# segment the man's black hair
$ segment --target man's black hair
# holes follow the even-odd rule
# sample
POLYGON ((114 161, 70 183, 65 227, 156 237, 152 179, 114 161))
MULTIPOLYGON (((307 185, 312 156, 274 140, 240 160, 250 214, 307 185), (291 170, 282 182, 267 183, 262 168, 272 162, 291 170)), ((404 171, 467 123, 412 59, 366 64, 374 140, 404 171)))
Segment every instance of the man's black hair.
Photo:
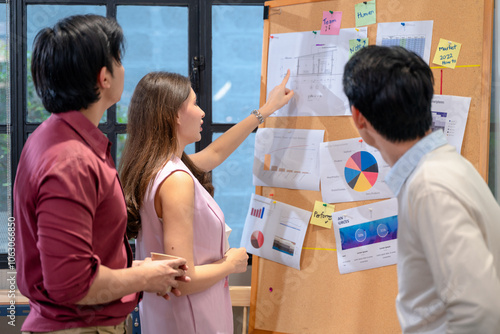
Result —
POLYGON ((124 43, 123 31, 115 20, 96 15, 78 15, 62 19, 52 28, 42 29, 35 38, 33 49, 31 71, 37 94, 41 97, 44 106, 50 113, 60 113, 72 110, 86 109, 100 98, 97 86, 98 73, 104 66, 113 74, 113 62, 121 63, 121 56, 123 55, 124 43))
POLYGON ((432 123, 431 104, 434 80, 430 67, 416 54, 401 47, 388 47, 371 45, 358 51, 348 62, 345 66, 343 80, 344 91, 348 98, 350 105, 355 106, 380 134, 392 142, 405 141, 422 138, 429 129, 432 123))

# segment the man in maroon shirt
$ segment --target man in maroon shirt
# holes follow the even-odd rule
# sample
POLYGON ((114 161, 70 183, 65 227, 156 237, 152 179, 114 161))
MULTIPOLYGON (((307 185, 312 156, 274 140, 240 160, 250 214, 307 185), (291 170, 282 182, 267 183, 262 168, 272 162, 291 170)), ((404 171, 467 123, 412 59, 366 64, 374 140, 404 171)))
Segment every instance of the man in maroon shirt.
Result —
POLYGON ((179 295, 176 280, 190 281, 185 275, 185 259, 158 261, 147 260, 132 266, 131 251, 126 237, 127 213, 123 194, 114 163, 110 155, 110 142, 97 127, 105 110, 120 100, 124 82, 124 69, 121 63, 123 36, 121 28, 115 21, 95 15, 69 17, 58 22, 53 29, 47 28, 40 31, 35 39, 32 62, 32 73, 35 86, 45 108, 53 114, 34 131, 24 146, 14 183, 14 215, 18 223, 16 233, 17 284, 21 293, 30 299, 30 312, 21 329, 27 333, 37 332, 76 333, 124 333, 124 320, 137 304, 140 291, 154 292, 168 299, 167 291, 172 287, 174 295, 179 295))

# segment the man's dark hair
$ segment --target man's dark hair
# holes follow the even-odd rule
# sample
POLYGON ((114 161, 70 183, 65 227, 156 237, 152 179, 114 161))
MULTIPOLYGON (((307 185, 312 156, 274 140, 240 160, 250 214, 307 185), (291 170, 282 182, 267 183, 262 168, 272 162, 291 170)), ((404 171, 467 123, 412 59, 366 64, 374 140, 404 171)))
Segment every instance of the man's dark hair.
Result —
POLYGON ((98 72, 105 66, 113 75, 113 61, 120 63, 124 48, 124 42, 123 31, 115 20, 96 15, 77 15, 60 20, 53 28, 42 29, 35 38, 33 49, 31 71, 37 94, 41 97, 44 106, 50 113, 60 113, 75 110, 86 109, 100 98, 97 86, 98 72))
POLYGON ((350 105, 355 106, 380 134, 392 142, 405 141, 422 138, 429 129, 432 123, 431 104, 434 80, 430 67, 416 54, 401 47, 388 47, 372 45, 358 51, 348 62, 345 66, 343 80, 344 91, 348 98, 350 105))

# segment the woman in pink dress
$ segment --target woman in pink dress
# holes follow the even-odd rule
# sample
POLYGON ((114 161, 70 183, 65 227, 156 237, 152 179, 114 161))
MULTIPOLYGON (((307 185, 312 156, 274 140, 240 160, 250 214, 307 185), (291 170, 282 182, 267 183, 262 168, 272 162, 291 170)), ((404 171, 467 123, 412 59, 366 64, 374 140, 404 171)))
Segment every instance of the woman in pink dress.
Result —
POLYGON ((264 119, 287 103, 294 93, 285 87, 289 74, 270 94, 267 102, 262 107, 234 126, 203 150, 189 156, 184 153, 185 146, 201 139, 204 112, 196 103, 196 96, 187 77, 176 74, 161 72, 154 72, 146 75, 138 84, 132 97, 128 112, 127 138, 120 165, 120 174, 127 203, 129 217, 128 228, 129 237, 136 237, 136 259, 145 259, 151 252, 164 253, 186 258, 188 267, 187 276, 191 277, 191 283, 180 282, 179 288, 183 296, 167 300, 151 293, 145 293, 140 305, 141 330, 145 334, 233 333, 232 309, 227 281, 228 274, 246 271, 248 257, 245 248, 232 248, 225 252, 225 225, 223 213, 213 198, 213 190, 208 173, 224 161, 264 119))

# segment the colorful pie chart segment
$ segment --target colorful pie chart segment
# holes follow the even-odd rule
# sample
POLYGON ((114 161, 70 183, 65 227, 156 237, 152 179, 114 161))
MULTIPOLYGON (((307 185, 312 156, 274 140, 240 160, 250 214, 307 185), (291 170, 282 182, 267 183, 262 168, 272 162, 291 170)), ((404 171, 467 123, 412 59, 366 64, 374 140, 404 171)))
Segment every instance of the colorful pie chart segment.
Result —
POLYGON ((252 233, 250 240, 253 247, 258 249, 258 248, 262 247, 264 240, 264 236, 262 232, 257 230, 252 233))
POLYGON ((354 190, 358 192, 364 192, 373 187, 377 180, 378 176, 378 166, 377 161, 373 155, 366 151, 360 151, 353 154, 346 163, 344 173, 347 184, 354 190))

